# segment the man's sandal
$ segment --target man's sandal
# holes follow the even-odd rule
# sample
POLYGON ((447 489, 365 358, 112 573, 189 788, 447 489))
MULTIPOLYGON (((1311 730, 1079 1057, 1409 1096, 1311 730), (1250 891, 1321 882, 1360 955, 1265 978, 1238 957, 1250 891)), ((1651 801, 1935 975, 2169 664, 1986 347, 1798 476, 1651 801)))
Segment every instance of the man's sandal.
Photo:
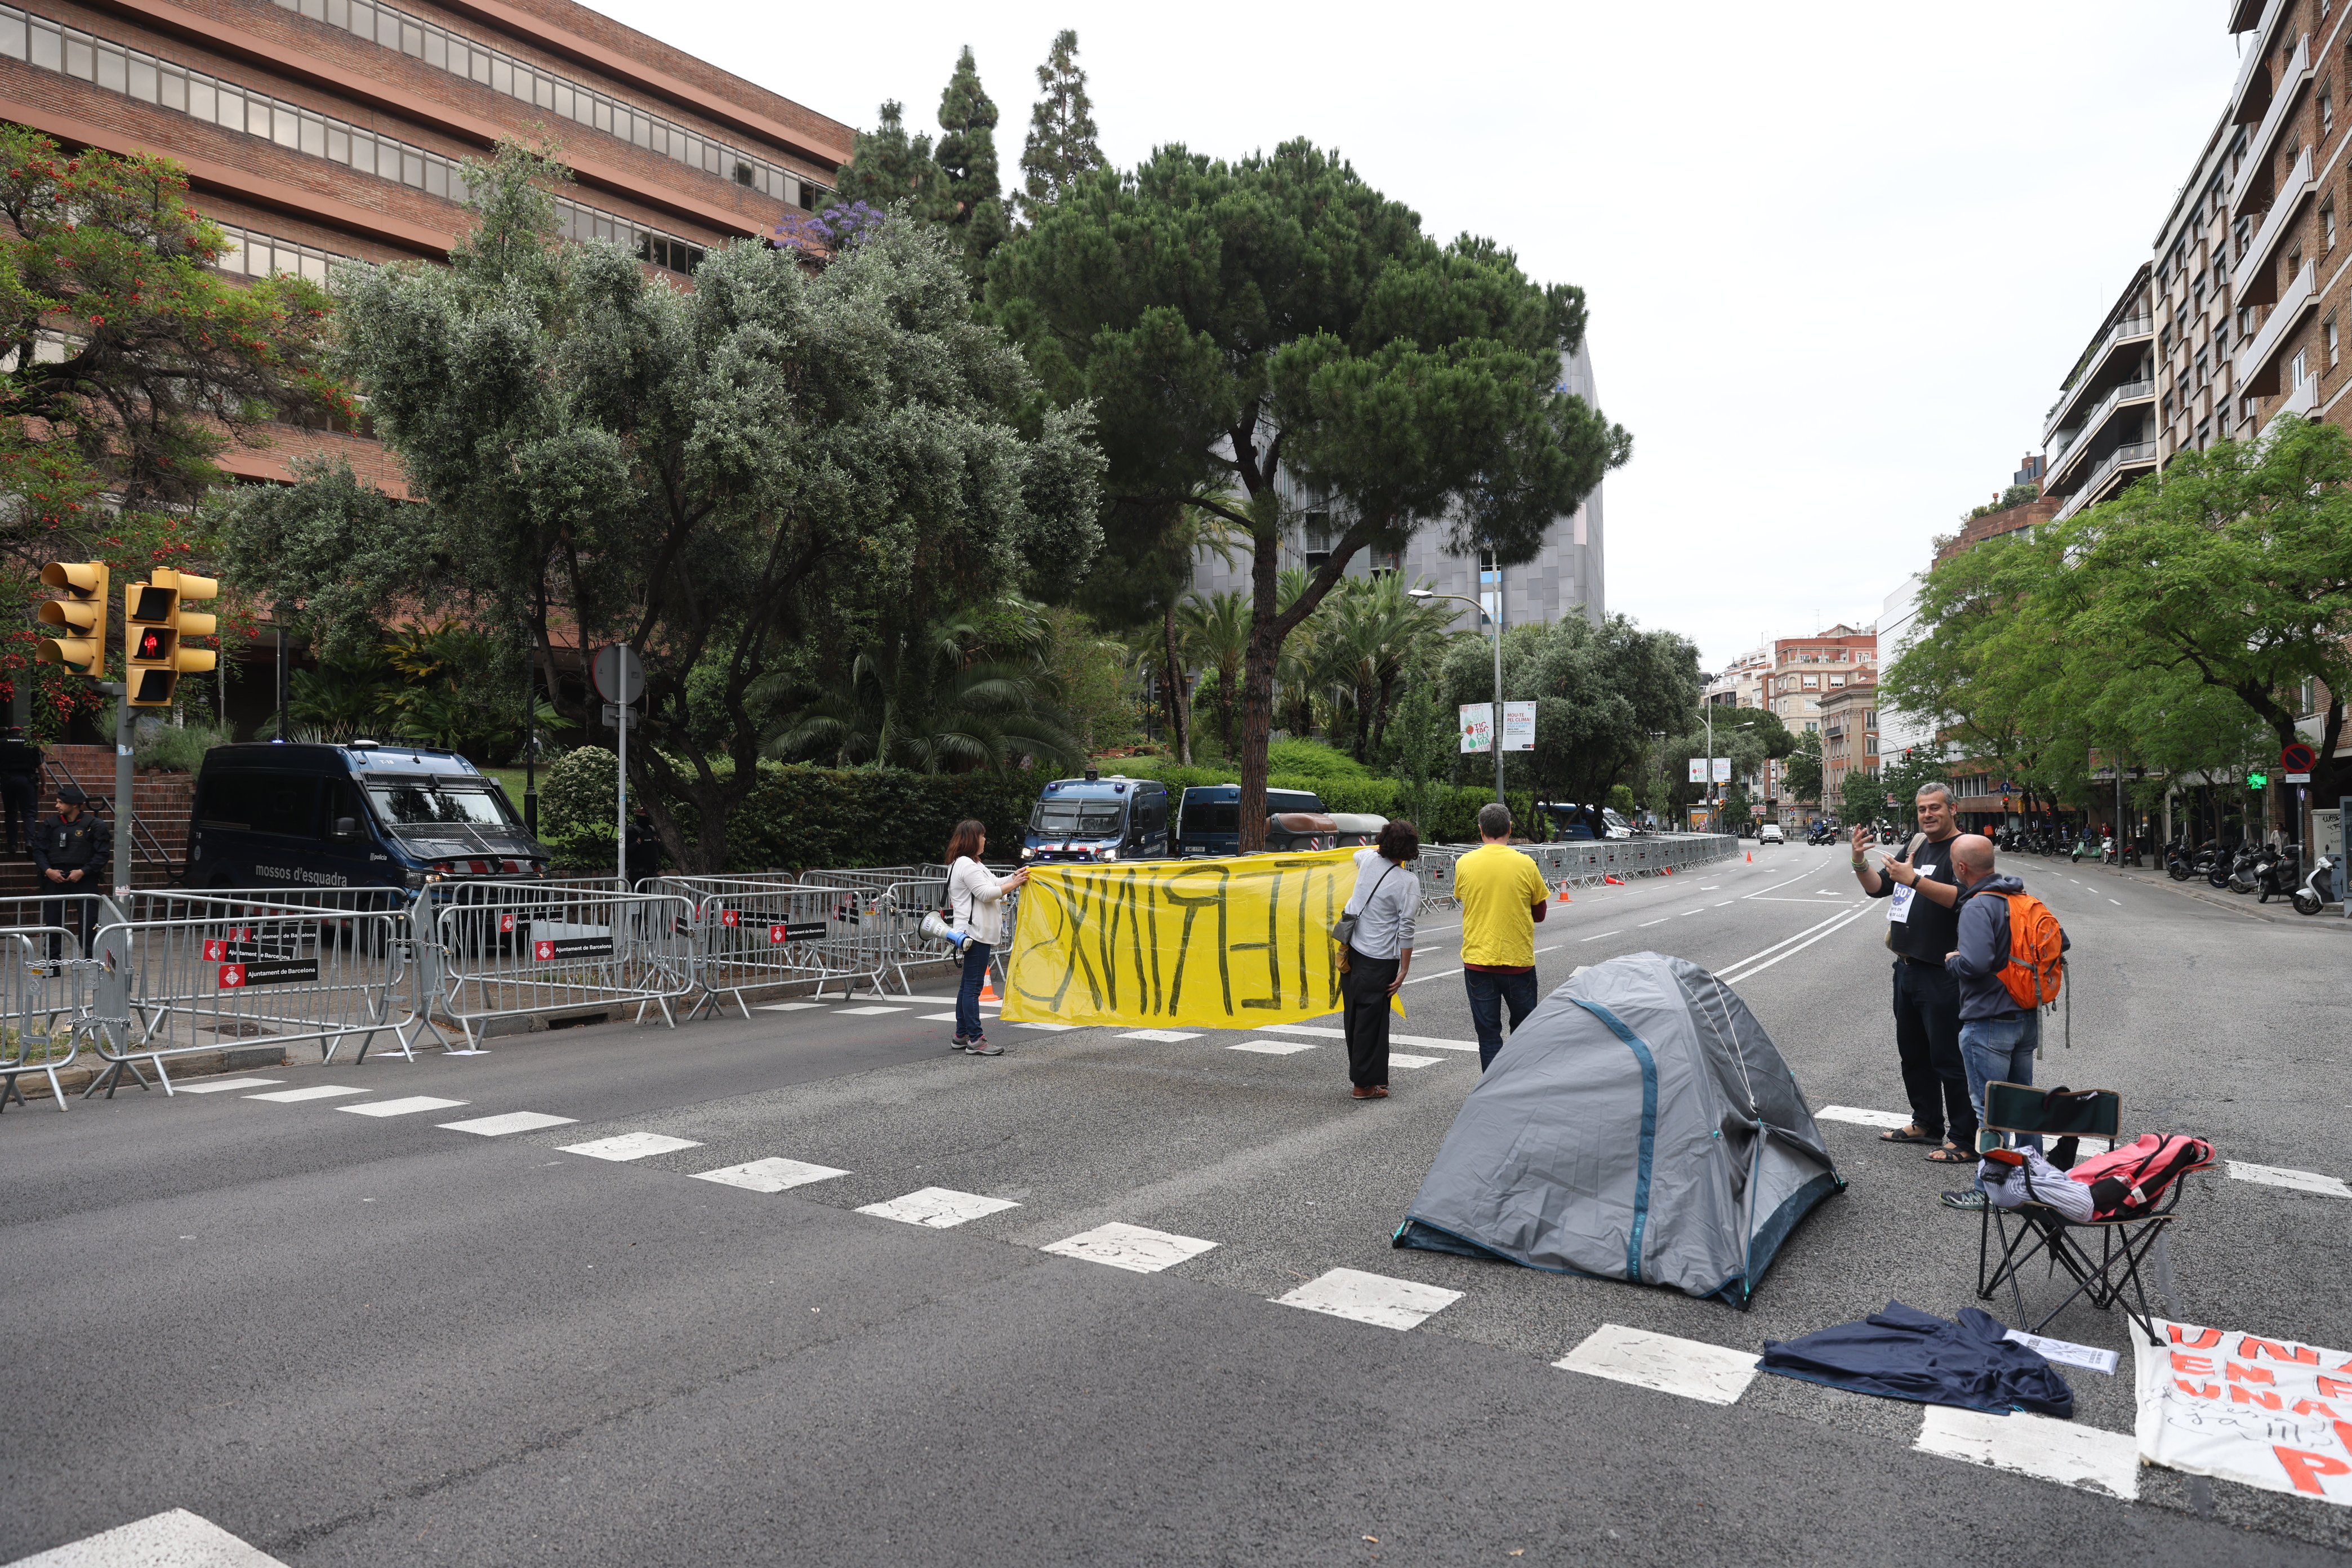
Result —
POLYGON ((1929 1152, 1926 1157, 1928 1163, 1943 1164, 1971 1164, 1977 1163, 1978 1156, 1954 1144, 1945 1143, 1929 1152))
POLYGON ((1900 1129, 1888 1131, 1881 1134, 1880 1142, 1900 1144, 1924 1144, 1940 1142, 1940 1137, 1927 1133, 1914 1122, 1900 1129))

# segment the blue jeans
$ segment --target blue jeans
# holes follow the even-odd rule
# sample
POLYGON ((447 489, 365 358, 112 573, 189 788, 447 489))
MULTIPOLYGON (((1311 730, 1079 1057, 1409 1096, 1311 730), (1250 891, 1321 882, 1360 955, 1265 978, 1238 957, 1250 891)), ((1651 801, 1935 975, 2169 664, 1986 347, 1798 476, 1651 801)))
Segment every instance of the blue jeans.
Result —
POLYGON ((957 1037, 969 1041, 978 1041, 983 1037, 983 1024, 979 1005, 979 996, 988 972, 992 952, 991 944, 968 940, 963 946, 961 976, 955 1006, 957 1037))
MULTIPOLYGON (((2033 1058, 2038 1043, 2039 1014, 2030 1011, 2021 1016, 1962 1022, 1959 1028, 1960 1049, 1967 1074, 1969 1095, 1981 1124, 1989 1083, 1997 1082, 2032 1084, 2033 1058)), ((2041 1136, 2030 1134, 2018 1137, 2018 1145, 2040 1150, 2041 1136)))
POLYGON ((1514 1032, 1535 1007, 1538 997, 1534 972, 1512 973, 1465 970, 1464 979, 1478 1042, 1482 1073, 1490 1065, 1503 1045, 1502 1008, 1507 1003, 1510 1030, 1514 1032))

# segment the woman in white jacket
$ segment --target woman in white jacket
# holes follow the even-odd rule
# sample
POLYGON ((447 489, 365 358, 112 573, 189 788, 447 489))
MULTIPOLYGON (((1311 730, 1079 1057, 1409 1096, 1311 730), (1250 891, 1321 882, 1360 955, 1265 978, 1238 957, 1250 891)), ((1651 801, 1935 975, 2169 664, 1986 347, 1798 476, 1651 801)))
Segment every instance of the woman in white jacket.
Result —
POLYGON ((1002 1056, 1003 1048, 986 1043, 978 1001, 994 949, 1003 940, 1003 900, 1024 884, 1030 876, 1026 867, 1000 880, 980 861, 986 844, 983 824, 969 818, 956 826, 944 857, 950 866, 947 887, 954 930, 963 933, 961 977, 955 1006, 956 1034, 950 1049, 983 1057, 1002 1056))
POLYGON ((1342 981, 1344 1032, 1348 1047, 1353 1098, 1361 1100, 1389 1096, 1391 1003, 1410 973, 1420 894, 1417 875, 1410 867, 1418 858, 1420 843, 1414 824, 1391 820, 1383 826, 1375 844, 1356 852, 1357 880, 1345 911, 1359 918, 1344 956, 1348 968, 1342 981))

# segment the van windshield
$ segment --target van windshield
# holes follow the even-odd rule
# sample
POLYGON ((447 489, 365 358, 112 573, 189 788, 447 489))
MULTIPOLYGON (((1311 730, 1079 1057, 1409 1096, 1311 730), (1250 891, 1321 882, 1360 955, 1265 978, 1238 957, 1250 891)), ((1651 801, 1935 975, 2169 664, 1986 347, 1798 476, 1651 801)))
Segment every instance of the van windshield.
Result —
POLYGON ((499 795, 480 788, 446 788, 435 782, 370 783, 366 792, 380 818, 394 828, 457 825, 506 828, 513 824, 499 795))
POLYGON ((1122 833, 1125 810, 1124 803, 1078 800, 1041 801, 1035 805, 1030 823, 1031 831, 1045 837, 1066 838, 1106 838, 1118 837, 1122 833))

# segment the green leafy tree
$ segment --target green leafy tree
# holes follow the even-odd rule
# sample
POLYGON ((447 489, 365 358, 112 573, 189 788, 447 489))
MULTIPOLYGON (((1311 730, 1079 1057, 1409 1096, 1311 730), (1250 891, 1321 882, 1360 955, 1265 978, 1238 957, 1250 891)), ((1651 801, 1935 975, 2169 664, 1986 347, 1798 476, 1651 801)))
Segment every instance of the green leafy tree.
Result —
POLYGON ((1824 780, 1821 740, 1817 732, 1810 731, 1795 737, 1792 750, 1788 753, 1786 768, 1783 774, 1786 800, 1802 803, 1821 802, 1824 780))
POLYGON ((977 288, 983 276, 987 258, 1009 233, 992 133, 1000 112, 981 84, 972 50, 966 45, 941 99, 938 118, 942 130, 934 155, 944 174, 949 226, 958 234, 968 270, 977 288))
MULTIPOLYGON (((213 267, 228 247, 225 234, 188 205, 185 173, 169 160, 88 151, 68 157, 52 140, 18 126, 0 125, 0 601, 7 626, 23 628, 39 563, 54 558, 106 560, 118 587, 156 564, 205 570, 213 549, 206 519, 193 510, 225 476, 215 461, 229 447, 267 446, 268 422, 289 411, 349 415, 350 400, 322 370, 330 301, 315 285, 289 276, 234 284, 213 267)), ((18 628, 0 642, 0 666, 10 687, 29 681, 34 733, 51 739, 77 714, 95 712, 97 694, 57 667, 34 668, 35 636, 18 628)), ((251 603, 236 593, 217 607, 231 636, 251 627, 251 603)))
POLYGON ((1036 75, 1041 95, 1034 106, 1022 160, 1024 186, 1019 200, 1025 216, 1033 221, 1061 195, 1104 167, 1084 70, 1077 63, 1078 37, 1075 30, 1066 28, 1056 35, 1045 62, 1037 68, 1036 75))
POLYGON ((1233 589, 1208 594, 1190 593, 1177 607, 1176 615, 1187 662, 1206 666, 1215 678, 1211 695, 1221 745, 1229 757, 1234 750, 1236 698, 1242 665, 1248 649, 1250 611, 1245 595, 1233 589))
POLYGON ((691 869, 724 867, 730 816, 753 784, 771 715, 751 699, 754 684, 818 650, 864 647, 886 623, 919 627, 1019 584, 1032 563, 1084 564, 1096 544, 1099 458, 1087 443, 1084 410, 1035 410, 1035 384, 1013 344, 973 321, 962 271, 936 226, 893 220, 870 230, 813 276, 793 254, 744 243, 710 252, 688 292, 659 282, 618 247, 560 241, 551 188, 561 172, 511 144, 493 163, 468 165, 478 224, 446 267, 353 268, 343 278, 347 360, 421 501, 402 521, 418 537, 405 573, 355 585, 320 542, 351 520, 350 494, 313 481, 250 498, 232 520, 242 567, 281 598, 376 616, 450 610, 496 638, 515 628, 532 659, 551 675, 557 642, 628 643, 648 668, 642 741, 629 749, 632 798, 646 801, 675 861, 691 869), (290 559, 266 552, 288 536, 306 542, 290 559))
POLYGON ((1845 774, 1839 803, 1840 822, 1848 828, 1876 821, 1890 815, 1885 802, 1887 785, 1874 771, 1857 768, 1845 774))
MULTIPOLYGON (((1534 751, 1506 755, 1506 789, 1533 791, 1544 799, 1591 805, 1605 800, 1611 785, 1632 777, 1648 763, 1651 731, 1679 725, 1695 710, 1701 691, 1696 648, 1676 633, 1646 631, 1623 616, 1612 616, 1598 628, 1578 615, 1507 629, 1503 643, 1503 694, 1506 701, 1534 700, 1538 705, 1534 751)), ((1453 704, 1491 702, 1494 692, 1491 640, 1465 637, 1452 643, 1442 666, 1442 688, 1453 704)), ((1492 757, 1485 752, 1458 756, 1454 776, 1465 784, 1492 780, 1492 757)))
POLYGON ((1129 176, 1104 174, 1073 187, 996 255, 988 295, 1058 402, 1095 404, 1108 460, 1106 500, 1144 512, 1184 503, 1215 511, 1251 540, 1252 641, 1242 674, 1239 739, 1244 848, 1261 841, 1265 763, 1282 647, 1366 548, 1400 549, 1424 527, 1444 526, 1456 550, 1491 549, 1506 563, 1531 559, 1550 526, 1628 455, 1631 438, 1559 385, 1561 358, 1582 340, 1586 308, 1580 289, 1535 284, 1493 243, 1467 237, 1444 247, 1422 234, 1416 215, 1370 188, 1345 163, 1300 141, 1230 164, 1168 146, 1129 176), (1287 606, 1279 602, 1286 479, 1348 521, 1328 558, 1287 606))
POLYGON ((877 128, 856 132, 851 163, 839 172, 835 191, 824 200, 824 211, 862 204, 885 214, 903 207, 916 218, 935 222, 946 221, 954 210, 947 173, 935 158, 930 136, 926 132, 909 133, 904 122, 904 104, 893 99, 879 105, 877 128))
POLYGON ((1452 612, 1443 601, 1419 601, 1408 596, 1398 573, 1384 573, 1374 577, 1345 579, 1317 616, 1314 658, 1322 678, 1344 694, 1346 713, 1351 721, 1350 752, 1358 762, 1370 762, 1385 749, 1386 730, 1408 670, 1435 661, 1451 634, 1452 612))

